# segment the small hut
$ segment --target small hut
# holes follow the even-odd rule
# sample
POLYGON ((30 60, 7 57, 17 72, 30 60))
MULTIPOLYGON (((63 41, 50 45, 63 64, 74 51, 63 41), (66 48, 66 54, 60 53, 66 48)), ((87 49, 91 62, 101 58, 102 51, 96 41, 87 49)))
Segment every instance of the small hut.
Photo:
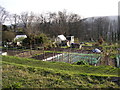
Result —
POLYGON ((19 38, 24 39, 28 37, 25 35, 16 35, 16 38, 15 36, 14 41, 17 40, 16 44, 17 42, 17 46, 21 46, 21 41, 17 39, 21 39, 19 38))
POLYGON ((61 45, 62 46, 66 45, 67 41, 66 37, 63 35, 58 35, 55 40, 55 43, 56 41, 57 45, 61 45))

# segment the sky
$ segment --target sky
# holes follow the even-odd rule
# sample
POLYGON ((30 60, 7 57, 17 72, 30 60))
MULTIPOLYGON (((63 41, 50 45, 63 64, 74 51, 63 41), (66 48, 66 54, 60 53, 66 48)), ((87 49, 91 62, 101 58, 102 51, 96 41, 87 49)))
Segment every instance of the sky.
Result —
POLYGON ((32 12, 37 13, 42 14, 40 13, 54 12, 63 11, 64 9, 68 12, 78 14, 82 17, 84 18, 96 16, 111 16, 118 15, 118 4, 119 0, 0 0, 0 5, 6 9, 6 10, 12 14, 21 14, 19 13, 24 12, 29 11, 27 12, 34 11, 32 12))

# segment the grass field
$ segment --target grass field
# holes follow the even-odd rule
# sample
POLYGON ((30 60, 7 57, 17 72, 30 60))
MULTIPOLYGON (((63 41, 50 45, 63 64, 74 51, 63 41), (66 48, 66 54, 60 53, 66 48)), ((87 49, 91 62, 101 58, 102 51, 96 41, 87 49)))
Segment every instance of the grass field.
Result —
POLYGON ((80 65, 73 65, 68 63, 60 62, 46 62, 38 60, 23 58, 16 57, 12 56, 2 56, 2 68, 3 68, 2 72, 3 84, 3 88, 120 88, 120 86, 117 85, 117 83, 111 81, 111 78, 114 77, 118 77, 118 70, 120 70, 120 69, 114 67, 108 66, 98 66, 80 65))

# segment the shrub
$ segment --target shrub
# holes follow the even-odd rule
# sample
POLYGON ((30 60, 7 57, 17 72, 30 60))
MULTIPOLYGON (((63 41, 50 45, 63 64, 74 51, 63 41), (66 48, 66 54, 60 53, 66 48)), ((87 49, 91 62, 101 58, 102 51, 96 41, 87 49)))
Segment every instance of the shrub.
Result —
POLYGON ((15 38, 15 33, 11 31, 3 31, 2 34, 2 41, 8 41, 6 42, 11 41, 15 38))
POLYGON ((88 63, 84 61, 79 61, 75 64, 80 65, 88 65, 88 63))
POLYGON ((102 45, 104 41, 102 37, 101 36, 98 40, 98 42, 101 46, 102 45))
POLYGON ((37 47, 44 44, 44 46, 45 46, 49 45, 50 41, 46 34, 42 33, 36 36, 33 35, 29 36, 23 40, 23 45, 28 47, 30 44, 31 44, 33 48, 37 47))

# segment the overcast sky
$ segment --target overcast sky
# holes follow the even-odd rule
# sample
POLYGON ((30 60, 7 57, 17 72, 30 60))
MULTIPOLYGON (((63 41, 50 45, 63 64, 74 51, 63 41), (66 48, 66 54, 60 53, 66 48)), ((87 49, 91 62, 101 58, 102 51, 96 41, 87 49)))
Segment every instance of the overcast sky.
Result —
POLYGON ((64 9, 68 11, 67 12, 79 14, 81 16, 87 18, 85 17, 100 16, 107 16, 118 15, 118 1, 120 0, 0 0, 0 5, 5 8, 8 12, 13 13, 20 14, 21 12, 28 11, 32 11, 36 13, 43 13, 52 12, 63 11, 64 9))

